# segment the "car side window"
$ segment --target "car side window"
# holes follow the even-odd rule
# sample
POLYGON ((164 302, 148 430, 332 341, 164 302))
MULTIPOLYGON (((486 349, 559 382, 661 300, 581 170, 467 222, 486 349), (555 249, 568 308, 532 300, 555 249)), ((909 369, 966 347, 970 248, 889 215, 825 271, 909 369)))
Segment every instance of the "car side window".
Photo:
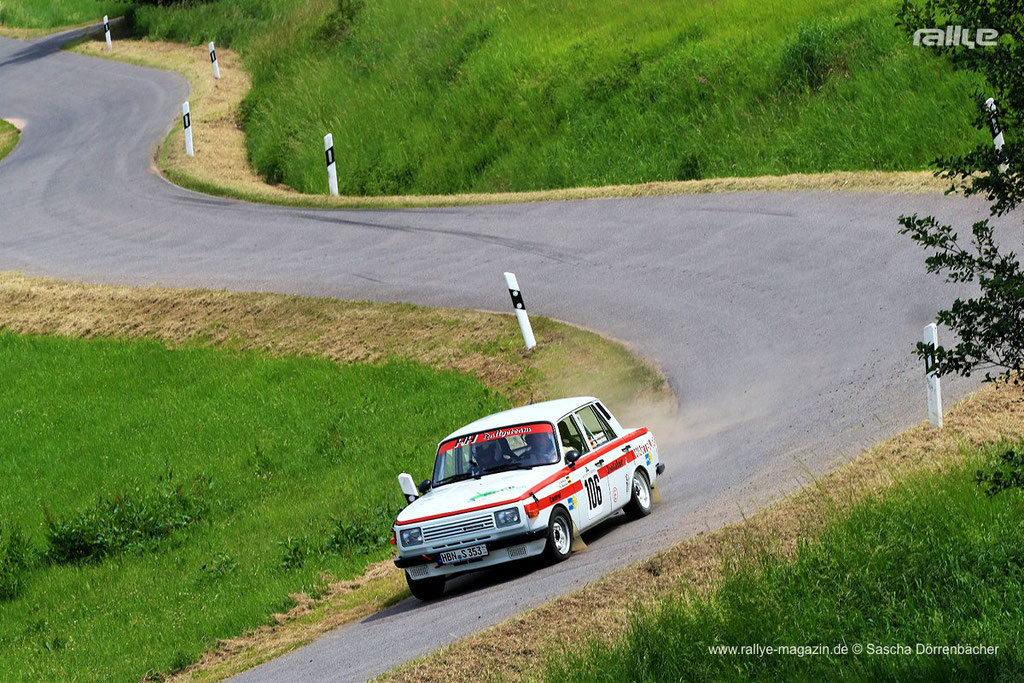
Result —
POLYGON ((586 432, 586 437, 592 448, 597 448, 615 439, 615 432, 601 414, 596 411, 593 405, 589 405, 580 410, 577 414, 586 432))
POLYGON ((576 450, 581 454, 590 450, 585 446, 583 438, 571 417, 567 417, 558 423, 558 431, 563 451, 576 450))

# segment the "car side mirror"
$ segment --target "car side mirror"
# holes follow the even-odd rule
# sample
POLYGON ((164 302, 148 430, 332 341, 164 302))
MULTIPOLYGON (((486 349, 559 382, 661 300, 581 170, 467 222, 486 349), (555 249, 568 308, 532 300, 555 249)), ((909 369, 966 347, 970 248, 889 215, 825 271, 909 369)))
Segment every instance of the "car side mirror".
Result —
POLYGON ((566 464, 570 467, 574 466, 581 456, 581 454, 578 450, 572 449, 567 451, 565 455, 566 464))
POLYGON ((427 493, 432 487, 432 481, 429 479, 424 479, 419 485, 418 489, 421 495, 427 493))
POLYGON ((408 503, 411 503, 418 498, 419 494, 413 479, 410 474, 402 472, 398 477, 398 479, 402 492, 408 503))

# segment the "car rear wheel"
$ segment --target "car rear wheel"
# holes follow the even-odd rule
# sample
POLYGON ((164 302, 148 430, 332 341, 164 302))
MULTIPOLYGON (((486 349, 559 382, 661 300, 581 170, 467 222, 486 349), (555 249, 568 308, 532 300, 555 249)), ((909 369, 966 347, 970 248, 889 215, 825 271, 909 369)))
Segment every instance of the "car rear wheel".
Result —
POLYGON ((557 508, 551 515, 545 552, 547 559, 552 562, 559 562, 565 559, 571 554, 572 538, 572 522, 567 512, 561 508, 557 508))
POLYGON ((409 588, 414 597, 422 601, 428 601, 436 599, 443 595, 445 583, 445 577, 433 577, 416 580, 411 578, 406 571, 406 577, 409 588))
POLYGON ((650 515, 652 504, 651 486, 646 472, 641 468, 634 474, 630 501, 624 506, 624 511, 629 519, 634 520, 650 515))

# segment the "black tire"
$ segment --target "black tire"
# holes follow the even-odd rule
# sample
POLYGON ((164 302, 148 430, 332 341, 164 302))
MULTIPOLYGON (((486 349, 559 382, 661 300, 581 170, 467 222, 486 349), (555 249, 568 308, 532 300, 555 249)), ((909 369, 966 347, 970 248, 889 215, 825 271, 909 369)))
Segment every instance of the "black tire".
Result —
POLYGON ((552 512, 549 522, 547 541, 544 552, 545 558, 552 563, 560 562, 568 558, 572 551, 572 531, 573 527, 571 519, 566 511, 559 506, 552 512))
POLYGON ((624 507, 624 511, 627 517, 631 520, 637 520, 650 514, 652 507, 652 497, 651 486, 646 472, 643 468, 639 468, 634 475, 631 490, 631 496, 629 501, 624 507))
POLYGON ((445 583, 445 577, 433 577, 417 580, 412 579, 406 571, 406 577, 409 588, 414 597, 422 601, 428 601, 436 599, 443 595, 445 583))

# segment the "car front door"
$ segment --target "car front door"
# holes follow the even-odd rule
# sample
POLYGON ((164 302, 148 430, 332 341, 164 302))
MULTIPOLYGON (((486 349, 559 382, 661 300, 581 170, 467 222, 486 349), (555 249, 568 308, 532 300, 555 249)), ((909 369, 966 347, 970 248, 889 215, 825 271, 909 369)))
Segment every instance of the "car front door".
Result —
MULTIPOLYGON (((599 473, 599 467, 593 462, 575 467, 571 476, 579 480, 583 488, 576 496, 578 512, 577 525, 582 529, 592 526, 612 512, 607 482, 603 481, 599 473)), ((593 449, 584 435, 584 431, 575 416, 568 416, 559 422, 559 435, 564 452, 571 450, 580 451, 582 460, 593 449)))
MULTIPOLYGON (((609 497, 610 513, 618 510, 628 502, 629 494, 626 483, 627 471, 625 454, 629 449, 627 445, 625 448, 617 448, 600 457, 593 463, 609 497)), ((593 404, 584 407, 575 414, 584 432, 584 437, 592 448, 600 448, 617 438, 614 430, 593 404)))

